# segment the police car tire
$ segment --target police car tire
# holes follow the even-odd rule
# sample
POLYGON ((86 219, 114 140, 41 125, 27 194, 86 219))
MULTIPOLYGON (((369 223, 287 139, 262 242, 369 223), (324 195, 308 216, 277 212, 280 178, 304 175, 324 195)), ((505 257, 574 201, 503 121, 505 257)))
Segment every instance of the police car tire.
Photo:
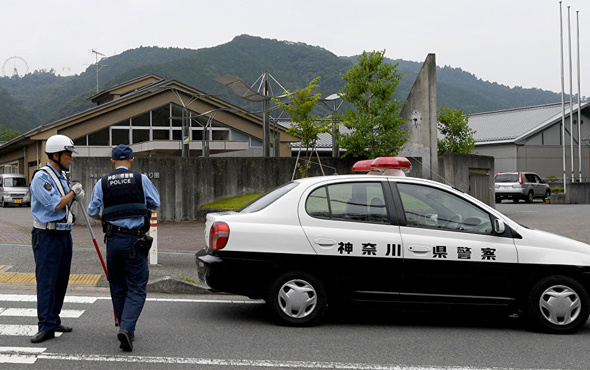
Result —
POLYGON ((271 286, 266 302, 276 322, 281 325, 290 326, 311 326, 317 323, 327 308, 327 295, 325 289, 318 279, 306 272, 290 272, 278 277, 271 286))
POLYGON ((527 304, 528 319, 535 329, 548 333, 559 334, 567 334, 574 333, 586 323, 590 314, 590 300, 586 291, 580 283, 574 279, 567 276, 556 275, 547 277, 541 280, 534 285, 530 291, 527 304), (557 317, 557 322, 551 322, 556 319, 551 317, 552 309, 550 299, 558 299, 556 310, 559 310, 559 299, 566 300, 567 305, 574 301, 574 309, 567 311, 576 317, 569 323, 558 322, 564 317, 557 317))

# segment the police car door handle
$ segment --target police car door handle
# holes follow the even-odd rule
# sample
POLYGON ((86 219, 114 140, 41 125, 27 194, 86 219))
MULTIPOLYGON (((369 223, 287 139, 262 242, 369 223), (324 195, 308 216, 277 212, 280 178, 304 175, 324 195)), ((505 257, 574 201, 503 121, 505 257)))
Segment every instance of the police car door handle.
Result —
POLYGON ((313 241, 317 244, 322 247, 329 247, 333 246, 337 244, 337 241, 332 239, 322 238, 317 238, 313 241))
POLYGON ((421 254, 429 252, 431 250, 429 247, 425 246, 419 246, 413 245, 408 248, 411 252, 419 254, 421 254))

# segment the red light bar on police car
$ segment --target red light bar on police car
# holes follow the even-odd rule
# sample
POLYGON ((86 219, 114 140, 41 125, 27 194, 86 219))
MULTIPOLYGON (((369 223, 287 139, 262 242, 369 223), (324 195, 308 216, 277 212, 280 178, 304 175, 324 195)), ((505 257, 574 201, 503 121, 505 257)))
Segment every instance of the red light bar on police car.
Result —
POLYGON ((403 157, 379 157, 372 160, 364 160, 356 162, 352 167, 352 171, 357 172, 365 172, 369 171, 381 173, 385 175, 399 175, 404 176, 402 172, 409 172, 411 169, 411 163, 407 158, 403 157), (399 170, 394 172, 386 170, 399 170))

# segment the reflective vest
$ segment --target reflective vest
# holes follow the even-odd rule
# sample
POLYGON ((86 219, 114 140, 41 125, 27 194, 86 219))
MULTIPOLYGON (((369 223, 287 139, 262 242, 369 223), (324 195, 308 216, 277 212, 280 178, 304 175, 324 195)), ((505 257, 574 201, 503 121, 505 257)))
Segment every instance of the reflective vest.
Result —
POLYGON ((146 217, 149 212, 146 206, 141 173, 123 168, 119 168, 109 174, 101 179, 101 183, 103 194, 103 205, 102 220, 107 222, 109 221, 133 217, 146 217))

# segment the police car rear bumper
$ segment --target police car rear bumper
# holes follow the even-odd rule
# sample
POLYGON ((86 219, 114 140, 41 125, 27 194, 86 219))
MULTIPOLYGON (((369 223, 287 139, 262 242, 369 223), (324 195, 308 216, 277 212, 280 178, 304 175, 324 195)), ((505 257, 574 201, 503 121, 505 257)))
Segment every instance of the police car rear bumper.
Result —
POLYGON ((221 257, 208 254, 204 248, 196 253, 196 260, 198 277, 199 281, 207 286, 212 291, 229 293, 247 296, 251 298, 261 298, 265 289, 265 282, 269 280, 265 278, 267 270, 265 261, 238 259, 221 257))

